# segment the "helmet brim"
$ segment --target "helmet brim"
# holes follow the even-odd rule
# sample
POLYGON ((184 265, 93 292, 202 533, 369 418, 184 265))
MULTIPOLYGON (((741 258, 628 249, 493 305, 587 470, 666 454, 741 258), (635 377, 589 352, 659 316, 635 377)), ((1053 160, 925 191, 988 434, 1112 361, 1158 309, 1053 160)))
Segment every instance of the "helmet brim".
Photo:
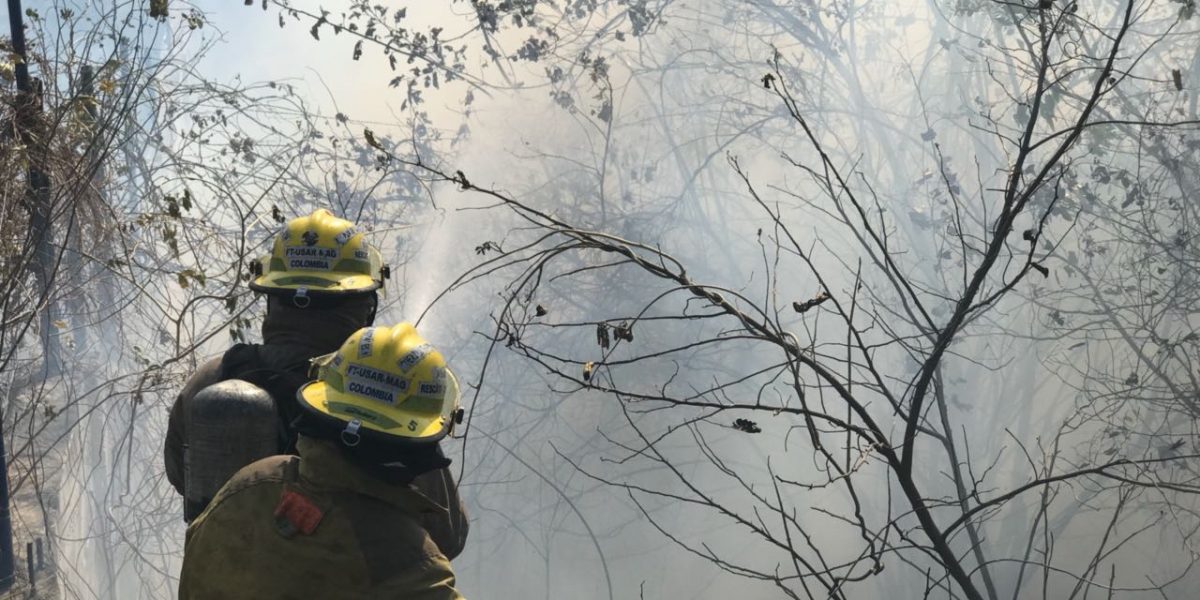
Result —
POLYGON ((290 295, 304 287, 308 293, 319 295, 348 295, 370 293, 382 288, 385 267, 381 253, 371 246, 368 250, 368 258, 363 261, 341 260, 339 266, 349 263, 355 263, 368 266, 367 272, 355 270, 324 270, 269 268, 274 262, 283 262, 269 254, 258 259, 258 275, 250 281, 249 288, 260 293, 280 295, 290 295))
POLYGON ((303 287, 310 293, 321 294, 362 294, 378 290, 381 286, 380 282, 367 275, 356 273, 334 272, 271 272, 255 278, 248 286, 256 292, 271 294, 291 294, 303 287))
POLYGON ((378 401, 360 397, 350 393, 338 392, 323 381, 313 381, 301 387, 297 393, 297 401, 303 409, 331 427, 341 428, 351 419, 358 419, 362 424, 358 434, 381 443, 424 445, 438 442, 449 433, 458 404, 458 383, 453 373, 447 373, 450 389, 446 392, 452 395, 453 401, 442 402, 443 410, 439 412, 405 410, 402 405, 423 399, 418 397, 407 401, 398 407, 391 407, 385 412, 378 409, 382 406, 378 401))

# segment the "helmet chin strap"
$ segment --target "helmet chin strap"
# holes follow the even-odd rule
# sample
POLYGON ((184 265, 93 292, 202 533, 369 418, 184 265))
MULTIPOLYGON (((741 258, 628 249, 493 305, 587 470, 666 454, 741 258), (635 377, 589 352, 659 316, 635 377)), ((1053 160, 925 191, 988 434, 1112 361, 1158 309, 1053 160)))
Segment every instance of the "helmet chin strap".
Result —
POLYGON ((381 444, 358 435, 362 430, 361 426, 354 426, 355 434, 347 440, 347 430, 353 426, 336 427, 321 421, 309 413, 303 411, 291 422, 291 429, 300 435, 329 442, 356 465, 374 477, 390 483, 406 485, 421 474, 448 467, 453 461, 446 457, 439 444, 435 443, 419 448, 404 448, 381 444))

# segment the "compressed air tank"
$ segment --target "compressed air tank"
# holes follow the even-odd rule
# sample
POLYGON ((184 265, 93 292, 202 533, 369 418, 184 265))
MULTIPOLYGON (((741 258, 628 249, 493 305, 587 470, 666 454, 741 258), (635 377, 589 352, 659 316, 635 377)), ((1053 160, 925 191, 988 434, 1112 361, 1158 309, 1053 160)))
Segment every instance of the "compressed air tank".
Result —
POLYGON ((187 418, 187 444, 185 448, 185 519, 189 522, 199 515, 225 483, 241 468, 258 460, 279 453, 280 427, 275 404, 269 393, 251 383, 236 379, 221 382, 204 388, 194 396, 190 403, 187 418))

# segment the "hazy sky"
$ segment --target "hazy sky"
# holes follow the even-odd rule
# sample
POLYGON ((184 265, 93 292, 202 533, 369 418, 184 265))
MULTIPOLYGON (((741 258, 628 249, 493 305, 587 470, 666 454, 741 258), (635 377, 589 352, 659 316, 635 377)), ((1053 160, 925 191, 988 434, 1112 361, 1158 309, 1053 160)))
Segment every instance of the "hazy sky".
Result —
MULTIPOLYGON (((365 50, 359 62, 351 60, 354 39, 344 34, 335 36, 329 27, 320 32, 321 41, 314 40, 309 32, 310 22, 306 19, 297 22, 288 17, 286 27, 278 27, 280 9, 274 5, 263 11, 259 5, 245 6, 240 2, 205 0, 195 4, 209 15, 213 29, 222 32, 217 45, 199 65, 208 76, 230 81, 239 74, 243 81, 293 79, 302 94, 324 112, 340 111, 356 119, 386 121, 393 120, 394 111, 401 101, 399 90, 386 86, 391 77, 386 61, 378 51, 365 50)), ((318 3, 302 1, 292 3, 297 7, 318 10, 318 3)))
MULTIPOLYGON (((404 59, 399 60, 398 72, 392 71, 380 47, 365 42, 360 60, 352 60, 355 38, 345 32, 336 35, 328 24, 319 31, 320 40, 314 40, 310 32, 313 20, 303 15, 299 21, 285 16, 285 27, 278 26, 282 10, 272 3, 265 12, 258 1, 252 6, 221 0, 203 0, 194 4, 207 13, 212 24, 206 36, 220 35, 218 43, 200 64, 201 72, 208 77, 229 81, 239 74, 243 81, 290 80, 312 108, 330 116, 339 111, 357 121, 367 122, 377 133, 404 119, 399 108, 403 100, 403 87, 391 87, 387 84, 405 69, 404 59)), ((408 24, 417 25, 433 21, 446 29, 445 40, 456 30, 465 30, 472 23, 448 3, 385 2, 391 10, 409 5, 408 24)), ((441 90, 424 91, 425 109, 436 116, 443 108, 458 106, 462 91, 444 86, 441 90)), ((293 0, 290 5, 316 14, 323 8, 332 11, 331 21, 338 21, 336 16, 349 2, 319 2, 312 0, 293 0)))

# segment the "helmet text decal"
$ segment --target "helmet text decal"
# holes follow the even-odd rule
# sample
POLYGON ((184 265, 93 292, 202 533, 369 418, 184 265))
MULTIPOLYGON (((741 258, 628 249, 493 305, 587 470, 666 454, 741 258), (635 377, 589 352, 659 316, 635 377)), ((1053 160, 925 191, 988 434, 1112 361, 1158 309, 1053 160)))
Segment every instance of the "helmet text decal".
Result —
POLYGON ((338 245, 345 245, 349 240, 352 237, 357 233, 355 227, 349 227, 345 229, 335 237, 335 240, 338 245))
POLYGON ((398 367, 404 372, 407 372, 434 350, 428 343, 423 343, 413 348, 400 359, 397 363, 398 367))
POLYGON ((287 259, 288 269, 309 270, 331 270, 332 262, 338 258, 338 253, 336 249, 328 248, 297 246, 290 246, 285 248, 285 255, 287 259))
POLYGON ((410 380, 396 375, 355 364, 347 365, 345 391, 366 398, 393 405, 397 396, 406 392, 410 385, 410 380))
POLYGON ((362 359, 371 356, 375 328, 369 328, 364 331, 360 339, 358 347, 358 358, 362 359))

